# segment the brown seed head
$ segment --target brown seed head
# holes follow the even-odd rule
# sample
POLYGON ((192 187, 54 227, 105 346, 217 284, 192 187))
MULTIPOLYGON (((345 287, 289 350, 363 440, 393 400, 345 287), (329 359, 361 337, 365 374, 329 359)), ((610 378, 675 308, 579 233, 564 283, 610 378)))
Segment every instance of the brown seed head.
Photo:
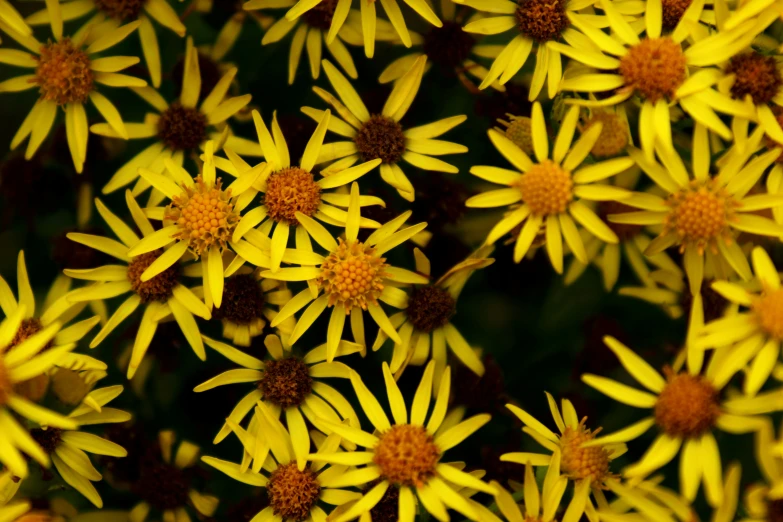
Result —
MULTIPOLYGON (((40 320, 36 318, 29 318, 22 320, 20 326, 8 347, 9 350, 18 345, 43 329, 43 326, 40 320)), ((43 350, 47 350, 53 346, 53 340, 47 343, 43 350)))
POLYGON ((309 217, 315 214, 321 203, 321 186, 315 182, 311 173, 297 167, 291 167, 272 174, 267 181, 267 188, 264 197, 264 202, 269 216, 277 222, 284 222, 291 225, 299 225, 295 212, 300 212, 309 217))
POLYGON ((685 12, 691 3, 691 0, 662 0, 662 27, 664 31, 671 31, 676 28, 685 12))
POLYGON ((95 4, 98 10, 110 17, 121 21, 128 20, 133 20, 137 19, 145 3, 145 0, 95 0, 95 4))
POLYGON ((744 100, 747 95, 751 95, 754 105, 766 105, 777 95, 783 82, 774 57, 770 56, 765 56, 757 52, 753 51, 733 56, 726 69, 726 73, 736 75, 731 90, 732 97, 739 100, 744 100))
POLYGON ((173 288, 178 284, 179 278, 179 265, 176 263, 159 274, 147 281, 142 281, 141 277, 144 272, 163 252, 159 250, 139 255, 133 258, 128 266, 128 278, 131 283, 133 292, 136 292, 144 303, 155 301, 164 302, 172 295, 173 288))
POLYGON ((441 27, 430 27, 429 31, 424 35, 423 50, 431 61, 444 67, 450 68, 459 67, 468 58, 476 40, 462 29, 462 25, 453 21, 444 20, 441 27))
MULTIPOLYGON (((372 522, 399 522, 399 488, 394 485, 390 485, 381 499, 370 511, 372 522)), ((365 492, 373 488, 380 481, 376 480, 368 484, 365 488, 365 492)))
POLYGON ((317 5, 303 14, 301 18, 308 25, 314 28, 328 31, 331 27, 332 21, 337 4, 337 0, 322 0, 317 5))
POLYGON ((589 429, 585 428, 586 416, 580 422, 577 428, 573 429, 568 426, 560 438, 561 460, 561 469, 573 480, 579 480, 590 477, 592 483, 600 485, 609 474, 609 468, 610 456, 608 451, 601 446, 581 447, 584 443, 594 439, 600 428, 594 432, 589 429))
POLYGON ((285 520, 300 521, 307 519, 310 515, 311 510, 316 503, 321 490, 316 474, 307 467, 300 472, 295 461, 277 468, 270 476, 267 491, 274 514, 280 516, 285 520))
POLYGON ((266 362, 263 376, 257 387, 264 393, 265 399, 283 408, 299 406, 310 394, 312 390, 313 381, 309 373, 309 368, 302 360, 295 357, 291 357, 276 361, 274 360, 266 362))
POLYGON ((50 428, 44 429, 36 428, 30 430, 30 435, 46 454, 51 454, 53 453, 61 443, 63 430, 56 428, 50 428))
POLYGON ((511 114, 507 114, 509 121, 498 119, 497 122, 505 127, 504 135, 528 155, 532 155, 534 151, 532 141, 532 131, 531 118, 523 116, 516 116, 511 114))
POLYGON ((180 103, 174 102, 166 110, 161 113, 157 123, 159 139, 168 147, 174 150, 188 150, 197 149, 207 136, 207 128, 208 122, 206 116, 196 109, 184 107, 180 103))
POLYGON ((616 156, 623 152, 628 144, 629 129, 626 122, 620 116, 613 112, 605 111, 594 111, 591 117, 587 122, 584 129, 584 133, 597 122, 602 123, 602 129, 598 139, 591 150, 592 155, 598 158, 606 158, 616 156))
POLYGON ((390 430, 382 434, 376 447, 373 462, 381 468, 382 477, 395 485, 422 487, 435 473, 435 468, 440 458, 440 451, 435 444, 432 436, 422 426, 408 425, 393 425, 390 430))
POLYGON ((415 288, 410 297, 406 311, 409 319, 414 326, 416 330, 428 333, 447 324, 456 312, 456 302, 449 292, 437 286, 429 285, 415 288))
POLYGON ((356 145, 364 161, 368 161, 380 158, 383 163, 392 164, 397 163, 401 158, 405 150, 406 139, 400 124, 391 118, 376 114, 371 116, 369 120, 362 125, 354 139, 356 145))
POLYGON ((783 289, 776 289, 765 287, 761 295, 752 302, 751 308, 761 328, 766 331, 769 336, 778 341, 783 340, 783 289))
POLYGON ((49 43, 41 47, 35 74, 34 82, 40 86, 41 100, 53 101, 59 105, 70 103, 81 103, 87 100, 89 94, 94 88, 94 75, 90 68, 90 59, 86 53, 75 46, 69 38, 65 38, 59 42, 49 43))
POLYGON ((519 32, 538 42, 557 40, 561 34, 570 24, 566 14, 566 0, 518 0, 515 15, 519 32))
POLYGON ((355 305, 366 311, 368 304, 377 304, 377 300, 384 288, 384 281, 387 274, 383 271, 387 266, 385 259, 375 255, 375 248, 358 241, 348 244, 341 238, 337 250, 329 255, 321 266, 321 275, 316 279, 316 283, 329 297, 329 306, 333 306, 339 303, 344 307, 347 315, 355 305))
POLYGON ((265 303, 264 294, 257 280, 251 274, 238 274, 225 279, 222 306, 213 310, 213 318, 220 319, 225 319, 240 325, 249 324, 255 320, 263 317, 263 311, 265 303))
POLYGON ((697 438, 714 427, 721 413, 719 403, 719 393, 704 377, 691 375, 687 373, 674 373, 668 366, 664 371, 668 381, 660 394, 654 408, 654 415, 656 423, 664 433, 672 437, 697 438))
POLYGON ((624 78, 626 87, 634 89, 642 97, 654 103, 661 98, 672 99, 677 89, 684 81, 686 77, 686 61, 680 44, 668 37, 659 38, 645 38, 640 43, 630 47, 627 54, 621 58, 619 71, 624 78))
POLYGON ((536 164, 525 173, 515 184, 521 192, 523 201, 528 205, 534 215, 545 216, 564 212, 574 197, 572 191, 574 184, 570 173, 550 160, 545 160, 544 162, 536 164))

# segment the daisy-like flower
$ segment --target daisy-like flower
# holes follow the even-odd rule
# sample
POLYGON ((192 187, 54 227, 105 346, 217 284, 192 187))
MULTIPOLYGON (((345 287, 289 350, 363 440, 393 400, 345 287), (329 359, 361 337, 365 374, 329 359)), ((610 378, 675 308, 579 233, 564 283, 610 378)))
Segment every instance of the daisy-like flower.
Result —
POLYGON ((416 496, 424 508, 439 521, 448 521, 447 508, 453 509, 472 520, 479 520, 479 513, 465 497, 457 493, 455 489, 465 487, 492 494, 495 490, 474 476, 442 461, 443 453, 457 445, 489 421, 490 415, 484 414, 471 417, 445 430, 439 430, 446 416, 451 383, 450 369, 446 367, 435 401, 434 409, 427 420, 433 392, 432 386, 435 364, 432 360, 426 368, 416 392, 410 412, 386 362, 382 368, 388 398, 394 421, 393 425, 378 401, 368 389, 356 372, 351 372, 350 378, 362 408, 376 430, 373 434, 344 424, 329 423, 335 433, 365 449, 344 453, 332 453, 322 450, 310 457, 314 462, 345 463, 365 467, 345 481, 346 485, 360 486, 373 483, 356 503, 334 518, 333 522, 345 522, 368 513, 381 499, 389 488, 399 488, 399 519, 409 521, 414 519, 416 511, 416 496))
POLYGON ((710 147, 707 128, 697 123, 694 128, 692 166, 690 175, 678 153, 657 144, 656 149, 660 161, 650 161, 639 149, 629 148, 630 156, 666 194, 666 198, 649 193, 637 193, 621 202, 642 211, 610 215, 609 220, 615 223, 634 225, 657 225, 663 227, 662 233, 645 248, 645 255, 654 255, 676 245, 684 256, 684 267, 688 277, 692 295, 699 293, 704 275, 705 263, 718 266, 714 258, 723 257, 739 276, 746 280, 750 279, 750 269, 745 255, 736 240, 740 232, 776 237, 783 235, 783 226, 754 212, 779 206, 783 201, 782 194, 747 194, 777 157, 780 151, 772 150, 751 159, 751 155, 763 136, 763 127, 758 127, 749 139, 748 150, 732 153, 732 160, 724 163, 715 175, 710 174, 710 147))
POLYGON ((181 282, 182 268, 179 262, 185 250, 177 245, 164 249, 168 244, 160 240, 172 232, 171 227, 156 231, 129 191, 126 191, 126 203, 136 226, 142 234, 142 239, 123 221, 109 210, 97 197, 96 206, 103 219, 119 240, 83 233, 68 233, 67 238, 120 260, 123 264, 107 265, 92 269, 65 269, 65 274, 73 278, 92 282, 92 284, 73 291, 68 296, 68 300, 75 302, 86 302, 98 299, 107 299, 130 293, 129 297, 121 304, 90 343, 91 349, 99 345, 110 333, 140 306, 144 304, 144 311, 134 344, 128 370, 128 379, 132 378, 139 366, 154 336, 159 321, 173 315, 189 343, 198 357, 204 360, 206 355, 194 314, 207 320, 212 316, 205 303, 181 282), (157 245, 132 257, 133 249, 156 240, 157 245))
POLYGON ((177 436, 173 431, 165 430, 158 434, 159 455, 148 454, 142 463, 138 481, 133 491, 143 499, 127 515, 131 522, 145 522, 152 510, 162 512, 162 520, 173 520, 185 522, 191 522, 190 510, 197 512, 197 521, 203 517, 212 517, 220 501, 217 497, 200 493, 193 484, 195 476, 192 468, 198 464, 201 450, 198 446, 186 440, 181 440, 175 450, 177 436))
POLYGON ((506 187, 477 194, 466 201, 466 206, 474 208, 489 208, 511 206, 511 210, 495 225, 486 238, 485 244, 491 244, 521 225, 514 249, 514 260, 519 263, 530 249, 540 230, 545 234, 547 251, 552 265, 558 273, 563 273, 563 240, 581 263, 588 263, 585 247, 574 220, 599 239, 607 243, 618 244, 619 238, 584 201, 622 201, 632 193, 618 186, 596 183, 626 170, 633 165, 633 160, 624 156, 580 167, 598 140, 603 126, 601 122, 594 124, 571 146, 579 115, 579 109, 573 106, 567 113, 550 154, 550 146, 541 105, 537 101, 533 106, 531 121, 532 141, 536 162, 508 138, 493 128, 488 131, 489 138, 498 150, 517 170, 511 170, 489 166, 473 166, 469 172, 480 178, 506 187))
MULTIPOLYGON (((339 425, 345 418, 352 427, 359 427, 358 418, 350 404, 338 391, 324 382, 323 377, 349 378, 351 368, 340 362, 326 362, 326 344, 316 347, 301 358, 285 351, 279 337, 270 334, 265 340, 265 345, 273 360, 264 361, 248 355, 226 344, 204 337, 206 344, 243 368, 229 370, 194 388, 194 392, 203 392, 226 384, 252 383, 254 388, 237 403, 213 442, 220 443, 231 431, 233 426, 240 425, 252 408, 259 402, 266 404, 277 419, 281 414, 285 416, 288 428, 295 442, 294 451, 298 459, 306 456, 310 450, 305 418, 324 433, 330 434, 332 430, 321 422, 321 418, 339 425)), ((344 356, 362 351, 362 345, 340 340, 337 356, 344 356)))
MULTIPOLYGON (((559 475, 556 460, 548 466, 543 485, 543 491, 539 491, 539 487, 536 481, 532 464, 528 462, 525 466, 524 489, 524 513, 513 496, 496 481, 491 481, 490 484, 495 490, 494 498, 498 508, 507 521, 554 522, 563 495, 566 489, 568 480, 565 476, 559 475)), ((572 520, 578 520, 579 514, 575 519, 573 513, 579 511, 569 507, 577 503, 573 500, 564 514, 563 521, 572 520)), ((554 454, 553 459, 558 459, 560 455, 554 454)))
MULTIPOLYGON (((486 245, 450 269, 434 283, 415 285, 409 294, 400 294, 402 310, 389 318, 403 342, 395 345, 389 368, 397 379, 408 364, 422 366, 431 358, 435 363, 433 385, 436 392, 439 387, 443 372, 447 365, 447 345, 458 359, 477 375, 484 375, 484 365, 480 358, 451 321, 457 310, 457 301, 465 284, 474 271, 491 265, 495 260, 488 257, 494 248, 486 245)), ((414 251, 417 273, 430 279, 430 260, 416 247, 414 251)), ((380 330, 372 348, 377 352, 389 336, 380 330)))
POLYGON ((385 253, 415 236, 426 227, 426 222, 400 229, 411 214, 406 212, 377 229, 364 242, 358 239, 360 220, 360 199, 358 185, 354 182, 351 189, 344 236, 337 240, 321 225, 314 220, 309 220, 300 212, 295 216, 313 238, 327 253, 325 257, 319 256, 318 264, 296 267, 286 267, 274 272, 270 270, 261 273, 262 277, 291 281, 307 281, 309 287, 295 296, 281 310, 271 324, 273 328, 307 305, 288 341, 293 345, 328 307, 332 307, 327 334, 327 361, 332 362, 342 338, 346 317, 349 315, 354 341, 365 346, 363 311, 367 311, 382 331, 398 344, 402 341, 379 301, 395 306, 402 306, 405 299, 404 292, 393 285, 415 283, 426 284, 429 280, 424 276, 386 263, 385 253))
POLYGON ((47 7, 52 21, 51 28, 55 41, 41 44, 30 34, 22 34, 7 26, 9 36, 31 52, 14 51, 12 65, 35 70, 33 74, 25 74, 0 83, 0 92, 15 92, 38 88, 41 95, 12 139, 11 150, 30 137, 24 157, 30 160, 50 132, 59 108, 65 112, 66 137, 75 169, 81 174, 85 162, 88 138, 88 129, 85 103, 89 100, 108 123, 107 127, 119 137, 129 139, 129 133, 116 107, 98 90, 98 86, 144 88, 146 81, 119 72, 139 62, 138 57, 122 56, 100 57, 96 55, 118 44, 139 27, 139 21, 113 28, 84 47, 86 34, 76 41, 63 35, 62 16, 60 2, 48 2, 47 7))
MULTIPOLYGON (((74 20, 93 14, 86 25, 92 25, 90 38, 101 37, 119 24, 138 21, 139 27, 138 33, 144 58, 149 72, 152 84, 157 88, 161 82, 161 58, 157 35, 151 20, 155 20, 181 37, 185 36, 186 28, 167 0, 88 0, 75 3, 63 1, 61 18, 63 22, 74 20)), ((51 17, 48 10, 44 9, 29 16, 26 21, 32 26, 50 23, 51 17)))
MULTIPOLYGON (((419 169, 456 174, 457 168, 433 156, 468 152, 467 148, 459 144, 435 139, 466 120, 464 115, 451 117, 425 125, 404 130, 399 121, 405 116, 419 89, 426 62, 426 56, 419 56, 406 73, 395 84, 380 114, 370 114, 358 94, 345 77, 328 61, 323 61, 323 67, 330 82, 341 101, 322 89, 313 87, 315 93, 334 108, 342 119, 333 117, 330 124, 330 130, 351 140, 330 143, 323 146, 316 163, 338 160, 325 169, 326 173, 343 169, 352 165, 361 158, 365 161, 381 160, 380 173, 383 180, 396 189, 401 196, 411 202, 415 197, 414 188, 398 163, 402 160, 419 169)), ((321 112, 305 106, 301 111, 317 121, 321 112)))
MULTIPOLYGON (((319 111, 312 109, 319 114, 317 127, 307 144, 298 166, 292 166, 287 144, 274 115, 271 134, 257 110, 252 112, 259 140, 266 162, 260 187, 263 194, 263 204, 247 212, 233 232, 232 241, 237 243, 247 231, 260 224, 271 237, 270 254, 272 272, 279 269, 291 235, 296 239, 297 248, 311 251, 309 238, 306 242, 300 236, 311 237, 303 221, 315 223, 314 218, 333 225, 345 226, 347 215, 346 211, 336 207, 348 207, 349 198, 348 194, 324 193, 327 189, 343 187, 359 178, 380 164, 380 159, 369 160, 316 180, 312 173, 323 148, 323 140, 333 118, 329 110, 319 111), (262 225, 265 220, 269 222, 267 226, 262 225)), ((376 197, 362 197, 360 201, 361 206, 377 204, 384 205, 383 201, 376 197)), ((378 228, 381 224, 364 219, 359 226, 378 228)), ((239 173, 241 166, 236 159, 233 165, 239 173)), ((252 193, 257 193, 256 189, 251 187, 252 193)), ((234 155, 227 151, 230 159, 234 155)))
POLYGON ((575 485, 573 497, 561 522, 577 522, 587 510, 593 510, 592 502, 588 499, 592 490, 599 504, 606 502, 600 490, 606 489, 606 480, 614 476, 610 469, 610 462, 626 452, 625 443, 609 443, 585 447, 586 443, 593 441, 602 428, 592 430, 586 427, 587 417, 578 419, 574 405, 567 399, 563 399, 559 410, 555 400, 550 394, 546 393, 551 413, 560 434, 552 431, 524 410, 512 404, 505 405, 526 426, 522 429, 552 454, 546 454, 517 452, 504 454, 500 457, 500 461, 536 466, 547 466, 555 470, 553 476, 548 479, 551 488, 562 471, 564 477, 573 481, 575 485))
MULTIPOLYGON (((249 94, 226 98, 227 93, 237 72, 236 68, 229 69, 220 79, 207 97, 199 102, 202 81, 199 65, 198 53, 194 47, 192 39, 188 36, 183 71, 182 90, 179 99, 169 104, 158 91, 150 87, 138 88, 133 90, 159 113, 148 115, 143 123, 129 124, 129 139, 155 138, 155 142, 144 149, 122 166, 101 190, 105 195, 130 183, 139 177, 138 168, 149 168, 158 173, 163 171, 165 159, 171 159, 179 168, 183 165, 186 154, 196 154, 211 139, 245 155, 256 156, 262 154, 256 144, 232 135, 224 122, 244 108, 253 97, 249 94)), ((109 126, 97 124, 90 126, 91 132, 108 137, 118 138, 116 130, 109 126)), ((133 189, 135 197, 149 186, 149 182, 142 177, 133 189)), ((159 195, 152 201, 152 207, 163 198, 159 195)))

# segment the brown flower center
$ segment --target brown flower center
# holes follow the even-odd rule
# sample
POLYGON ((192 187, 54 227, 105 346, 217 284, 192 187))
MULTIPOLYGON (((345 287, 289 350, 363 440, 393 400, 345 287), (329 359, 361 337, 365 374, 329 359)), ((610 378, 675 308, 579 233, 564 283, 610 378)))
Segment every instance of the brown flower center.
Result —
POLYGON ((456 312, 456 302, 449 292, 437 286, 422 286, 414 289, 410 297, 406 311, 409 319, 417 330, 428 333, 437 328, 444 326, 456 312))
MULTIPOLYGON (((36 318, 26 318, 28 319, 23 319, 17 331, 8 347, 9 350, 17 346, 29 338, 43 329, 43 326, 40 320, 36 318)), ((48 342, 42 351, 51 348, 53 345, 53 340, 48 342)))
POLYGON ((615 223, 608 219, 609 215, 626 213, 636 211, 637 209, 616 201, 601 201, 598 206, 598 213, 602 220, 618 237, 622 242, 633 238, 641 231, 643 227, 639 225, 615 223))
POLYGON ((189 248, 198 257, 212 245, 216 245, 220 248, 224 249, 239 221, 239 215, 234 210, 233 202, 231 202, 231 190, 222 190, 222 182, 219 177, 213 187, 207 187, 200 174, 193 187, 184 187, 181 195, 175 197, 166 209, 165 218, 178 224, 180 231, 174 236, 178 239, 189 242, 189 248))
POLYGON ((206 139, 208 122, 206 116, 196 109, 184 107, 177 102, 171 104, 159 117, 157 125, 159 139, 168 147, 174 150, 187 150, 196 149, 206 139))
POLYGON ((380 158, 383 163, 392 164, 397 163, 401 158, 405 150, 406 139, 400 124, 391 118, 377 114, 371 116, 369 120, 362 125, 354 139, 356 145, 364 161, 368 161, 380 158))
POLYGON ((736 74, 731 90, 732 97, 739 100, 744 100, 747 95, 751 95, 754 105, 764 105, 770 102, 778 93, 783 82, 774 57, 766 56, 754 51, 732 57, 726 70, 727 74, 736 74))
POLYGON ((531 118, 523 116, 515 116, 511 114, 506 114, 510 121, 499 119, 496 121, 505 127, 504 135, 528 155, 533 155, 532 133, 531 118))
POLYGON ((567 427, 560 439, 561 459, 561 469, 573 480, 588 478, 594 483, 600 484, 609 473, 609 464, 610 460, 608 451, 604 448, 599 446, 581 447, 584 443, 594 439, 601 430, 600 428, 594 431, 585 428, 586 416, 580 422, 576 429, 567 427))
POLYGON ((307 397, 311 393, 313 381, 309 373, 309 368, 302 360, 295 357, 290 357, 279 361, 272 360, 265 363, 264 375, 258 385, 259 389, 264 393, 265 399, 283 408, 299 406, 307 397))
POLYGON ((95 0, 95 4, 98 10, 110 17, 119 20, 135 20, 140 13, 146 0, 95 0))
POLYGON ((654 102, 662 98, 673 98, 676 90, 684 81, 686 77, 686 61, 680 44, 668 37, 642 39, 640 43, 630 47, 627 54, 621 58, 619 71, 624 78, 626 87, 634 89, 641 97, 654 102))
POLYGON ((93 91, 94 85, 94 75, 90 68, 90 59, 86 53, 75 46, 69 38, 64 38, 62 41, 43 45, 37 58, 38 62, 34 80, 40 87, 41 100, 53 101, 59 105, 76 102, 81 103, 87 100, 89 93, 93 91))
POLYGON ((239 274, 227 278, 224 283, 223 300, 220 308, 213 309, 213 318, 220 319, 225 319, 241 325, 249 324, 259 318, 263 318, 263 311, 265 303, 265 296, 258 282, 251 274, 239 274))
POLYGON ((561 34, 570 24, 566 13, 567 0, 518 0, 515 15, 519 31, 530 38, 538 42, 544 42, 558 39, 561 34))
POLYGON ((602 129, 598 139, 591 150, 592 155, 598 158, 606 158, 616 156, 623 152, 628 144, 628 139, 629 133, 627 123, 619 116, 615 112, 601 111, 594 111, 591 118, 587 122, 585 126, 584 133, 597 122, 602 123, 602 129))
POLYGON ((668 367, 664 369, 668 381, 660 394, 654 408, 654 415, 657 425, 668 435, 674 437, 695 438, 712 429, 715 425, 720 414, 719 397, 718 391, 703 376, 694 376, 687 373, 675 373, 668 367))
MULTIPOLYGON (((379 502, 370 510, 370 513, 372 522, 398 522, 399 518, 399 487, 390 485, 379 502)), ((365 489, 366 492, 373 488, 380 481, 372 481, 365 489)))
POLYGON ((52 454, 54 452, 62 441, 62 436, 63 430, 55 428, 51 428, 43 429, 38 428, 30 430, 30 435, 46 454, 52 454))
POLYGON ((394 485, 422 487, 435 473, 435 468, 440 458, 440 451, 434 442, 433 438, 423 426, 405 425, 393 425, 390 430, 381 435, 372 461, 380 467, 383 477, 394 485))
POLYGON ((322 0, 317 5, 303 14, 302 17, 303 21, 308 25, 315 28, 323 30, 327 30, 331 27, 332 21, 337 4, 337 0, 322 0))
POLYGON ((686 10, 691 5, 691 0, 662 0, 662 26, 665 31, 670 31, 676 28, 686 10))
POLYGON ((516 184, 521 192, 524 203, 528 205, 534 215, 542 216, 563 213, 573 198, 572 188, 574 184, 570 173, 550 160, 545 160, 544 162, 536 164, 525 173, 516 184))
POLYGON ((10 397, 13 392, 13 384, 10 379, 10 376, 3 361, 2 357, 0 357, 0 407, 4 407, 7 403, 10 397))
POLYGON ((431 27, 424 37, 423 48, 424 52, 432 62, 450 68, 460 66, 469 56, 475 42, 473 37, 462 29, 462 25, 452 21, 443 21, 442 27, 431 27))
POLYGON ((383 258, 375 255, 375 248, 358 241, 348 244, 341 237, 338 249, 330 254, 321 266, 322 273, 316 280, 317 285, 329 296, 329 307, 340 303, 345 309, 347 315, 355 305, 366 311, 368 304, 377 304, 377 300, 383 290, 386 274, 383 269, 388 266, 383 258))
POLYGON ((779 289, 765 288, 761 295, 754 300, 751 306, 754 313, 759 324, 770 336, 779 341, 783 339, 783 289, 779 289))
POLYGON ((179 276, 179 265, 176 263, 159 274, 146 281, 141 281, 142 273, 163 253, 160 249, 149 253, 142 254, 133 258, 128 266, 128 278, 131 283, 133 292, 136 292, 144 303, 155 301, 164 302, 172 295, 173 288, 178 284, 179 276))
POLYGON ((270 476, 267 491, 274 514, 279 516, 286 520, 301 521, 308 518, 313 507, 317 502, 321 489, 315 473, 307 467, 300 472, 295 461, 277 468, 270 476))
POLYGON ((783 499, 768 499, 767 502, 767 522, 783 522, 783 499))
POLYGON ((295 215, 298 211, 309 217, 315 214, 321 203, 321 186, 315 182, 312 173, 296 167, 291 167, 275 173, 268 178, 264 202, 269 216, 277 222, 283 222, 293 225, 299 224, 295 215))
POLYGON ((155 509, 162 511, 172 510, 183 507, 190 503, 189 492, 191 488, 191 480, 185 471, 173 465, 147 457, 143 462, 137 483, 135 485, 135 492, 155 509))

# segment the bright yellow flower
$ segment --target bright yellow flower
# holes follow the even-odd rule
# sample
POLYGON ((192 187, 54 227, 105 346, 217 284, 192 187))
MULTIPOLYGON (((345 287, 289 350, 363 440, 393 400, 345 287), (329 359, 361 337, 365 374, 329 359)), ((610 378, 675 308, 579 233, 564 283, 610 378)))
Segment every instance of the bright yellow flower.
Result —
MULTIPOLYGON (((32 31, 24 19, 11 3, 6 0, 0 0, 0 28, 3 32, 10 33, 9 28, 14 31, 23 35, 31 35, 32 31)), ((8 55, 7 50, 3 50, 2 54, 8 55)))
MULTIPOLYGON (((525 465, 525 474, 523 487, 524 501, 524 513, 513 496, 498 483, 494 480, 489 484, 496 489, 494 497, 498 508, 508 522, 528 521, 535 522, 554 522, 568 481, 566 477, 558 474, 558 464, 559 454, 554 454, 552 463, 548 466, 543 485, 543 491, 540 491, 534 473, 533 466, 529 461, 525 465)), ((572 505, 584 504, 586 497, 584 492, 580 491, 580 497, 575 496, 565 513, 562 521, 578 520, 582 513, 575 515, 580 510, 571 508, 572 505)), ((582 487, 581 490, 587 490, 587 487, 582 487)))

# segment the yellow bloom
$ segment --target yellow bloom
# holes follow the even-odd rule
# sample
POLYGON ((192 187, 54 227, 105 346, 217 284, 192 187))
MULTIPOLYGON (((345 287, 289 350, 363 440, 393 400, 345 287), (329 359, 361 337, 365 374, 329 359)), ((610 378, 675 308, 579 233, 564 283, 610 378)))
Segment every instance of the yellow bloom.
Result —
POLYGON ((507 187, 482 193, 467 199, 466 206, 474 208, 488 208, 511 206, 511 210, 495 225, 484 242, 491 244, 521 225, 514 249, 514 261, 521 262, 540 232, 546 236, 546 248, 552 265, 558 273, 563 273, 563 240, 581 263, 589 263, 585 247, 574 220, 604 242, 616 244, 619 240, 614 231, 587 205, 581 201, 622 201, 631 195, 630 191, 614 185, 595 183, 620 173, 632 166, 634 161, 627 157, 616 158, 580 167, 599 138, 603 125, 598 121, 572 145, 580 110, 573 106, 566 115, 551 152, 541 105, 536 101, 532 111, 532 141, 536 162, 506 136, 492 128, 487 134, 497 149, 517 170, 511 170, 488 166, 473 166, 470 172, 479 178, 507 187))
MULTIPOLYGON (((780 443, 774 442, 774 431, 771 421, 758 433, 756 438, 755 451, 758 467, 765 482, 753 483, 745 489, 744 504, 748 517, 746 522, 772 522, 783 507, 783 461, 780 443)), ((734 500, 734 507, 736 508, 738 492, 736 485, 733 490, 734 500)), ((729 522, 731 518, 726 517, 724 521, 729 522)), ((734 515, 733 511, 729 514, 734 515)))
POLYGON ((607 480, 606 485, 618 498, 612 502, 603 504, 596 513, 602 522, 695 522, 699 520, 690 502, 676 492, 659 485, 664 477, 659 475, 642 481, 630 480, 623 483, 615 479, 607 480))
POLYGON ((346 522, 369 512, 381 499, 390 487, 399 488, 399 521, 412 522, 416 514, 416 496, 424 508, 439 521, 448 522, 447 508, 453 509, 472 520, 480 520, 479 512, 468 499, 458 493, 456 489, 465 487, 492 494, 495 490, 474 476, 442 461, 443 453, 456 446, 490 420, 487 414, 473 416, 445 430, 439 429, 446 415, 451 380, 449 367, 445 369, 429 421, 427 417, 432 397, 432 382, 435 364, 432 360, 426 368, 415 394, 410 415, 402 395, 386 363, 383 363, 383 374, 388 398, 394 420, 392 424, 380 404, 355 372, 351 372, 351 381, 362 408, 376 430, 372 433, 345 425, 329 423, 334 432, 366 450, 338 453, 321 450, 311 456, 312 461, 363 466, 354 475, 344 480, 344 485, 359 486, 374 482, 356 503, 333 518, 333 522, 346 522))
MULTIPOLYGON (((86 33, 73 40, 63 35, 61 8, 59 2, 50 2, 46 5, 52 19, 51 26, 55 41, 43 45, 30 34, 20 33, 10 27, 5 28, 10 36, 31 52, 13 51, 12 65, 35 70, 33 74, 22 75, 0 83, 0 92, 17 92, 38 87, 40 96, 12 140, 10 148, 14 149, 29 136, 25 158, 30 159, 44 141, 52 127, 59 108, 64 109, 67 141, 76 172, 81 173, 85 162, 88 137, 88 128, 85 104, 89 99, 107 122, 107 127, 120 138, 128 139, 129 133, 117 109, 105 96, 98 91, 98 86, 143 88, 147 84, 144 80, 118 73, 140 61, 137 57, 117 56, 98 58, 97 54, 118 44, 140 26, 138 21, 111 29, 84 48, 86 33)), ((12 51, 2 50, 6 55, 12 51)))
MULTIPOLYGON (((495 488, 495 501, 500 511, 507 521, 554 522, 558 510, 567 485, 567 478, 558 474, 557 460, 553 460, 552 464, 548 467, 543 485, 543 491, 539 491, 532 465, 529 461, 525 465, 524 489, 524 514, 512 495, 498 483, 494 481, 490 482, 491 486, 495 488)), ((572 509, 571 505, 583 504, 586 499, 584 492, 580 492, 580 497, 575 496, 564 515, 563 521, 578 520, 581 515, 574 515, 579 509, 572 509)), ((555 454, 553 458, 558 459, 559 455, 555 454)), ((580 488, 586 491, 587 486, 580 488)))
MULTIPOLYGON (((419 90, 426 63, 426 56, 420 56, 403 77, 396 82, 380 114, 370 114, 358 94, 345 77, 329 61, 323 60, 323 67, 330 82, 340 99, 317 87, 312 87, 315 93, 334 108, 341 118, 333 117, 330 121, 329 130, 351 140, 324 144, 315 164, 338 160, 323 170, 324 175, 350 167, 361 158, 365 161, 381 160, 380 173, 383 180, 396 189, 401 196, 411 202, 415 197, 414 188, 399 165, 402 160, 420 169, 457 174, 457 168, 433 156, 468 152, 467 148, 459 144, 435 139, 466 120, 466 116, 454 116, 425 125, 404 130, 399 122, 406 114, 419 90)), ((304 106, 301 111, 317 121, 321 118, 321 111, 304 106)))
POLYGON ((14 473, 10 470, 6 470, 0 473, 0 521, 7 522, 14 522, 24 515, 29 512, 32 506, 28 500, 17 499, 13 500, 22 482, 15 479, 14 473))

